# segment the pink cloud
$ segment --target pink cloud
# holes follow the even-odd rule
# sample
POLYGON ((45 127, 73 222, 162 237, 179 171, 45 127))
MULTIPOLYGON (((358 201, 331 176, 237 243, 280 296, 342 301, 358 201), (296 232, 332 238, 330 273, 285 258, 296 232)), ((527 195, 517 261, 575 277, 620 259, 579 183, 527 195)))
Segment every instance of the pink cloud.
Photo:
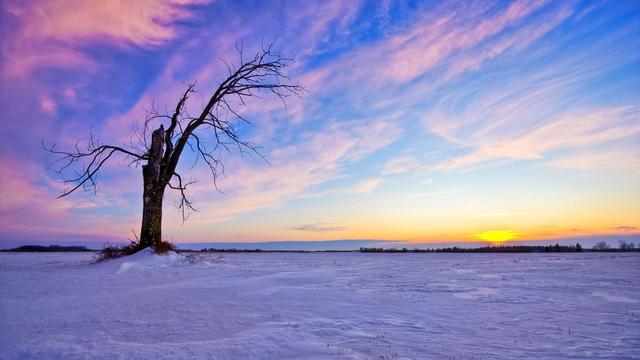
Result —
POLYGON ((55 102, 49 97, 48 96, 44 96, 42 97, 41 97, 39 105, 40 105, 40 109, 46 113, 51 114, 55 114, 56 112, 57 106, 55 102))
POLYGON ((105 43, 118 46, 136 45, 145 47, 158 45, 174 38, 178 33, 176 21, 188 18, 192 15, 188 5, 207 2, 207 0, 141 0, 137 1, 117 0, 92 1, 72 0, 35 0, 20 2, 6 2, 2 8, 8 23, 12 23, 12 29, 4 28, 10 34, 4 38, 3 54, 7 60, 3 66, 3 75, 21 76, 38 67, 59 67, 72 68, 80 66, 86 67, 94 62, 75 46, 90 43, 105 43))
POLYGON ((436 165, 433 169, 440 170, 446 170, 465 167, 490 160, 503 159, 543 159, 548 152, 559 149, 572 149, 589 146, 590 147, 640 134, 640 125, 637 121, 638 108, 631 106, 624 107, 597 109, 592 111, 570 112, 548 121, 541 126, 505 133, 505 129, 497 128, 488 133, 478 133, 469 145, 474 146, 475 150, 465 155, 444 161, 436 165))
POLYGON ((99 39, 116 44, 126 43, 146 46, 159 44, 175 36, 176 30, 172 25, 175 21, 189 17, 190 13, 184 6, 193 3, 198 3, 203 1, 175 0, 140 0, 136 1, 114 0, 105 0, 97 2, 90 2, 79 0, 47 0, 21 3, 22 8, 14 9, 14 14, 24 20, 21 34, 22 40, 37 39, 54 39, 66 42, 82 41, 86 39, 99 39))

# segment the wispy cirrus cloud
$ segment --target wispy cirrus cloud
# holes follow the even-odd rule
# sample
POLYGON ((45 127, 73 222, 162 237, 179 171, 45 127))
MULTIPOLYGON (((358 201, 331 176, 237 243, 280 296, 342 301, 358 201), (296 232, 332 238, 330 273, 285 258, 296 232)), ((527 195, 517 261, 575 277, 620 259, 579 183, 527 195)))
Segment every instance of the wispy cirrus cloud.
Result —
POLYGON ((468 12, 460 8, 456 9, 447 16, 440 16, 426 26, 416 26, 413 31, 402 38, 396 38, 383 45, 390 51, 388 55, 383 57, 384 65, 379 77, 385 81, 404 82, 412 80, 428 71, 449 58, 456 52, 472 48, 508 27, 518 23, 545 5, 546 1, 516 1, 495 15, 490 15, 479 21, 464 21, 471 20, 464 15, 468 12))
POLYGON ((593 146, 635 135, 640 133, 640 125, 637 121, 640 114, 638 107, 625 107, 565 114, 549 121, 545 124, 527 129, 523 128, 514 129, 509 133, 496 129, 488 133, 473 138, 475 149, 468 154, 445 161, 435 166, 435 168, 444 170, 464 167, 488 161, 500 159, 541 159, 550 152, 557 150, 593 146))
MULTIPOLYGON (((407 103, 419 104, 425 96, 434 96, 446 107, 462 108, 455 102, 470 103, 467 94, 486 86, 486 82, 478 83, 477 88, 461 86, 449 95, 444 89, 456 83, 458 78, 504 58, 527 57, 527 49, 574 17, 580 19, 595 8, 581 9, 576 2, 568 2, 560 5, 541 2, 516 1, 503 8, 488 6, 461 10, 462 4, 451 3, 435 9, 408 30, 377 43, 356 50, 323 67, 304 75, 315 91, 323 92, 346 88, 351 106, 362 106, 400 109, 416 115, 416 109, 407 108, 407 103), (350 91, 352 82, 357 90, 364 84, 372 88, 384 87, 373 97, 365 93, 350 91), (552 16, 540 15, 543 10, 552 16), (364 67, 359 65, 366 62, 370 66, 364 67)), ((559 112, 565 112, 569 99, 559 104, 552 104, 556 95, 577 87, 598 76, 611 67, 604 67, 597 61, 589 66, 588 53, 557 64, 548 70, 532 68, 522 72, 522 78, 513 78, 514 84, 486 95, 466 106, 470 109, 468 114, 451 116, 432 108, 425 115, 428 130, 463 148, 471 150, 467 155, 441 160, 432 170, 443 170, 465 167, 497 159, 539 159, 546 153, 562 148, 571 149, 581 141, 598 142, 596 137, 587 140, 579 130, 570 134, 576 140, 563 146, 546 141, 533 146, 541 138, 563 126, 575 126, 579 120, 557 119, 557 124, 536 129, 539 125, 555 121, 559 112), (533 134, 523 136, 522 129, 532 130, 533 134), (521 133, 509 130, 518 127, 521 133)), ((391 163, 383 172, 403 170, 408 164, 391 163)), ((585 116, 589 118, 603 116, 609 110, 593 108, 594 114, 585 116)), ((601 136, 600 141, 615 140, 613 130, 601 136)), ((541 61, 550 49, 531 53, 541 61)), ((634 129, 622 124, 620 130, 635 134, 634 129)), ((597 48, 604 47, 611 39, 600 41, 597 48)), ((621 59, 618 66, 622 66, 630 59, 621 59)), ((565 135, 560 132, 555 135, 557 141, 565 135)), ((565 113, 567 117, 584 115, 565 113)))
MULTIPOLYGON (((466 72, 472 71, 480 69, 483 64, 506 54, 520 52, 526 49, 535 42, 558 27, 572 15, 575 13, 571 3, 567 2, 564 6, 554 11, 551 16, 545 16, 543 20, 532 22, 518 28, 517 30, 503 34, 496 34, 496 38, 481 45, 475 47, 448 60, 450 64, 446 70, 444 76, 438 79, 437 84, 443 85, 466 72)), ((536 7, 530 8, 525 13, 519 15, 525 17, 532 14, 540 6, 544 6, 544 2, 538 2, 536 7)))
POLYGON ((376 189, 384 180, 380 178, 373 178, 369 179, 363 180, 350 187, 345 188, 342 192, 347 193, 369 193, 376 189))
POLYGON ((381 173, 385 175, 390 174, 397 174, 407 172, 414 169, 418 166, 418 162, 414 157, 410 156, 402 156, 390 159, 385 165, 381 173))
MULTIPOLYGON (((384 179, 376 177, 358 181, 349 185, 332 188, 323 191, 317 192, 312 191, 301 194, 300 198, 318 198, 326 196, 335 195, 371 195, 380 185, 384 183, 384 179)), ((334 179, 339 177, 337 175, 334 179)))
MULTIPOLYGON (((596 99, 606 92, 616 90, 592 86, 597 81, 601 81, 614 71, 623 69, 638 59, 637 53, 632 51, 633 45, 624 41, 630 30, 624 29, 607 38, 595 40, 589 50, 571 57, 556 59, 548 65, 543 65, 554 49, 545 44, 542 55, 532 55, 539 63, 533 63, 528 70, 519 72, 518 77, 513 77, 509 72, 487 75, 486 80, 473 81, 459 88, 456 93, 444 94, 437 103, 424 117, 424 124, 428 131, 441 137, 460 150, 456 154, 440 161, 432 169, 445 170, 464 168, 469 169, 478 164, 502 161, 541 159, 551 164, 567 167, 569 159, 583 158, 575 165, 612 168, 596 158, 625 153, 620 161, 631 165, 629 148, 626 140, 638 135, 638 108, 626 99, 615 104, 598 104, 596 99), (618 48, 625 56, 595 57, 602 51, 611 46, 611 42, 623 44, 618 48), (597 148, 600 155, 585 155, 597 148), (495 86, 487 85, 486 81, 494 82, 495 86)), ((571 42, 569 37, 561 41, 571 42)))
POLYGON ((325 232, 341 231, 346 229, 346 227, 339 225, 328 223, 314 223, 310 224, 306 224, 288 227, 288 229, 293 230, 299 231, 320 232, 320 233, 325 232))
POLYGON ((572 9, 568 4, 557 14, 541 23, 528 24, 520 29, 516 27, 547 5, 546 1, 515 1, 503 8, 493 5, 474 4, 470 6, 467 2, 447 2, 426 13, 407 30, 389 37, 371 45, 365 46, 338 58, 333 62, 306 75, 306 80, 314 90, 327 90, 353 83, 361 84, 365 83, 374 88, 396 89, 413 81, 421 82, 426 75, 430 88, 434 82, 443 85, 448 81, 468 70, 478 69, 481 64, 508 51, 522 51, 538 39, 554 29, 572 14, 572 9))

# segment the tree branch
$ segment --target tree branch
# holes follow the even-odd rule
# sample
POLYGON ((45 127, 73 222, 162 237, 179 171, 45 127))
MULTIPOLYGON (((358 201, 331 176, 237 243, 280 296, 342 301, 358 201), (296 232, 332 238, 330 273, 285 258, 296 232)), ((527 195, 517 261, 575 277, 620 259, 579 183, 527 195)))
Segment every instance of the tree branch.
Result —
POLYGON ((185 191, 189 185, 196 183, 198 181, 192 180, 183 184, 182 177, 177 172, 172 175, 177 179, 178 183, 177 185, 173 185, 170 181, 167 185, 171 188, 179 191, 181 196, 179 205, 176 207, 181 211, 183 222, 190 216, 186 213, 187 208, 192 211, 197 211, 197 209, 193 207, 191 200, 187 197, 185 191))
POLYGON ((89 185, 95 190, 96 186, 96 175, 105 163, 116 153, 121 153, 127 158, 133 158, 131 164, 148 159, 148 155, 141 155, 132 151, 127 150, 121 147, 110 145, 100 145, 98 140, 91 133, 88 139, 87 150, 84 151, 80 150, 79 142, 76 143, 74 152, 56 150, 56 145, 55 143, 50 146, 46 146, 43 139, 41 146, 42 150, 61 156, 52 162, 50 166, 57 165, 59 167, 55 170, 58 174, 62 174, 73 165, 82 161, 82 170, 79 172, 75 172, 75 177, 68 178, 63 182, 68 183, 75 184, 71 189, 58 196, 59 199, 72 193, 81 187, 89 185), (85 158, 88 161, 84 162, 85 158))
POLYGON ((273 42, 268 47, 264 48, 253 57, 250 61, 244 62, 242 47, 237 48, 241 61, 240 65, 235 71, 225 62, 230 74, 226 79, 222 81, 197 118, 191 118, 177 142, 174 149, 170 155, 166 170, 166 174, 172 174, 176 168, 183 150, 194 132, 203 125, 213 126, 216 135, 215 142, 227 149, 226 142, 236 145, 242 155, 247 150, 257 154, 264 159, 253 144, 245 141, 241 141, 235 128, 230 121, 221 121, 214 111, 224 110, 233 115, 235 119, 246 121, 228 101, 232 98, 237 98, 241 106, 245 106, 246 98, 257 96, 254 92, 267 91, 276 96, 284 102, 285 98, 291 95, 300 96, 305 90, 301 85, 288 83, 288 79, 283 70, 293 62, 294 58, 287 58, 273 52, 273 42))

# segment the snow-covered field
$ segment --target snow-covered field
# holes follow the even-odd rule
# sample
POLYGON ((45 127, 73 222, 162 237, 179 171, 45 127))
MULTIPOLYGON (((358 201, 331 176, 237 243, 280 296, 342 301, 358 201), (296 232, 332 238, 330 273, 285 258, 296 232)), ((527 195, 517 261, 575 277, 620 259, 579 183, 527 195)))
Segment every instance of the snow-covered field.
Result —
POLYGON ((538 358, 543 359, 640 359, 640 253, 506 254, 362 254, 358 253, 252 254, 201 254, 161 257, 145 254, 91 266, 91 254, 42 254, 0 253, 0 359, 150 358, 219 359, 488 359, 538 358))

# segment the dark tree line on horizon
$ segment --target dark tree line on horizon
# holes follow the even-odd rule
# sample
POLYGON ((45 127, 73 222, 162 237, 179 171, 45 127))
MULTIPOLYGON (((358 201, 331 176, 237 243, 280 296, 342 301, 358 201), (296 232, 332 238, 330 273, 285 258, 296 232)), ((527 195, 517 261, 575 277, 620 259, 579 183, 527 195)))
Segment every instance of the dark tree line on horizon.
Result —
POLYGON ((394 248, 369 248, 361 247, 359 251, 365 253, 549 253, 572 252, 611 252, 640 251, 640 247, 636 247, 634 243, 621 240, 619 248, 612 248, 605 242, 599 242, 591 249, 584 249, 579 242, 574 245, 561 245, 557 243, 554 245, 515 245, 491 246, 487 246, 475 248, 454 247, 423 249, 416 248, 412 249, 404 248, 400 249, 394 248))

